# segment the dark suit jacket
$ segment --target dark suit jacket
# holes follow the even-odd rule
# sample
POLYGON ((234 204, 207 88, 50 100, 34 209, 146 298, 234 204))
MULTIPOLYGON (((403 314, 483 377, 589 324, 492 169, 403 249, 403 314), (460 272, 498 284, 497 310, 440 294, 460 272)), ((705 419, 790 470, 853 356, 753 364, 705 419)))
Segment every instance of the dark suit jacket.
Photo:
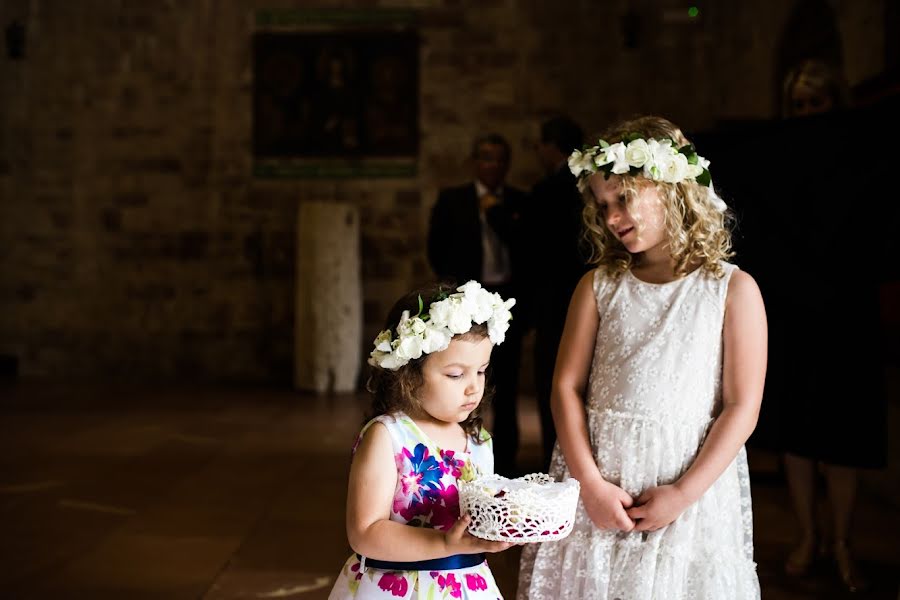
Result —
POLYGON ((524 218, 526 234, 530 241, 528 258, 536 285, 534 291, 534 301, 537 320, 546 319, 558 324, 560 331, 571 296, 580 278, 587 271, 586 260, 588 251, 582 239, 582 219, 583 199, 577 189, 575 178, 564 164, 561 169, 539 181, 533 188, 524 218))
MULTIPOLYGON (((442 190, 432 211, 428 239, 428 257, 434 271, 441 278, 454 279, 461 284, 472 279, 481 281, 483 253, 481 238, 481 222, 479 214, 479 201, 475 184, 471 183, 442 190)), ((522 277, 522 269, 528 266, 523 264, 521 252, 522 242, 522 214, 527 196, 516 188, 504 186, 501 201, 486 212, 486 219, 509 251, 513 284, 522 277)))

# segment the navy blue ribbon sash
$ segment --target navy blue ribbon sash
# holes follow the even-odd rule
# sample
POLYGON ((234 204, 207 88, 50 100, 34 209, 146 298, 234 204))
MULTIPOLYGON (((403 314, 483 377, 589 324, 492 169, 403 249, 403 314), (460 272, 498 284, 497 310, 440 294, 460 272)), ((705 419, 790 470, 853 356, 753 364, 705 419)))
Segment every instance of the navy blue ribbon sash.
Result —
POLYGON ((461 554, 449 556, 444 558, 405 562, 385 561, 355 555, 365 568, 371 568, 394 571, 442 571, 469 568, 485 562, 485 553, 478 554, 461 554))

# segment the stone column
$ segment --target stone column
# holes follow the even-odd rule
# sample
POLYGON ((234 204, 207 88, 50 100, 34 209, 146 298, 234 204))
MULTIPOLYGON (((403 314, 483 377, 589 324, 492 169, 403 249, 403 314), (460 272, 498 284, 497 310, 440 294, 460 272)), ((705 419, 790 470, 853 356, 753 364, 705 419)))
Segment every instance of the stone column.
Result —
POLYGON ((321 393, 355 391, 361 361, 362 301, 358 212, 355 206, 330 202, 303 202, 299 205, 297 233, 297 272, 295 298, 295 361, 294 380, 296 388, 321 393))

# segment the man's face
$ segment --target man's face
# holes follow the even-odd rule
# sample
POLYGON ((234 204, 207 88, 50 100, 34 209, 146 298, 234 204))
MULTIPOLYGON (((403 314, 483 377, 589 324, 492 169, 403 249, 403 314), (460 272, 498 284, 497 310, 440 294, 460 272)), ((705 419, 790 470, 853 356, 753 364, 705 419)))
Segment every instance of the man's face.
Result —
POLYGON ((509 157, 503 145, 486 142, 479 145, 474 157, 475 164, 476 178, 487 187, 493 190, 502 185, 504 181, 509 168, 509 157))

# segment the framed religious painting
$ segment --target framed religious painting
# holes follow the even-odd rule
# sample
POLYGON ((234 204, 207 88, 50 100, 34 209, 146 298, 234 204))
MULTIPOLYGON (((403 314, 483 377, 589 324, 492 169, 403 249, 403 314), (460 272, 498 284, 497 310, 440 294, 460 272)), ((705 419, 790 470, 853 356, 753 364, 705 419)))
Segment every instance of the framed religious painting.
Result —
POLYGON ((345 11, 336 10, 265 12, 257 15, 257 29, 253 41, 253 147, 255 174, 259 177, 398 177, 414 175, 419 143, 419 37, 414 26, 414 13, 407 11, 345 11))

